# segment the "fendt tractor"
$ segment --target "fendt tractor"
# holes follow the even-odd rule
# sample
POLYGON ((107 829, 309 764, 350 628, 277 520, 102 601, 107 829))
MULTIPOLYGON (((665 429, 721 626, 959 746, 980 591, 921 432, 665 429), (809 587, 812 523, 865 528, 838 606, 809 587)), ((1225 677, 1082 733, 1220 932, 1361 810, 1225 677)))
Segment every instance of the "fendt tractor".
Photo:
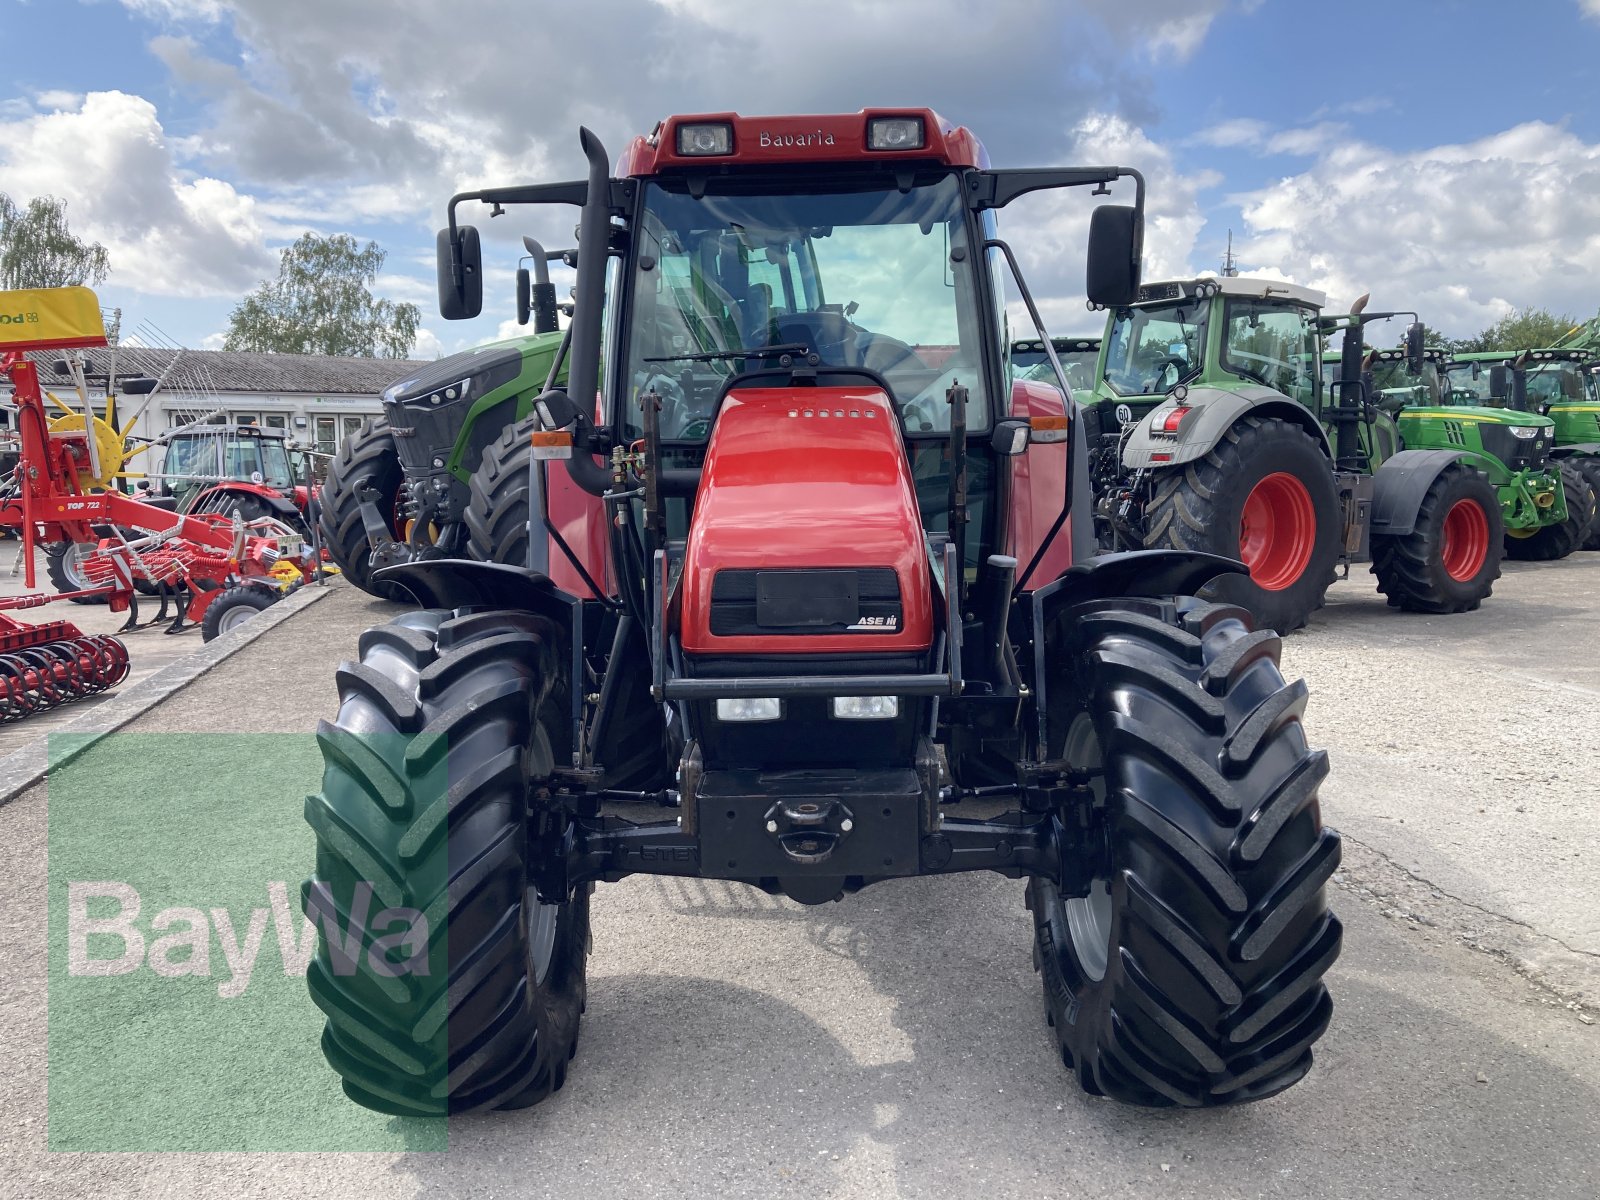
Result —
MULTIPOLYGON (((1364 299, 1348 314, 1321 316, 1327 298, 1321 292, 1273 280, 1225 277, 1154 283, 1141 288, 1136 303, 1113 308, 1103 343, 1095 403, 1101 414, 1100 443, 1092 449, 1099 536, 1110 549, 1141 546, 1214 553, 1242 559, 1250 575, 1220 578, 1208 593, 1250 609, 1259 624, 1287 632, 1305 624, 1341 568, 1367 561, 1390 605, 1409 611, 1451 613, 1474 609, 1489 595, 1500 568, 1501 524, 1494 490, 1465 447, 1420 448, 1401 438, 1394 414, 1373 401, 1361 379, 1362 331, 1368 323, 1406 314, 1364 312, 1364 299), (1341 329, 1347 344, 1335 382, 1323 385, 1323 339, 1341 329)), ((1423 326, 1413 321, 1407 335, 1411 361, 1421 364, 1423 326)))
POLYGON ((1520 439, 1534 439, 1543 453, 1527 464, 1538 469, 1529 484, 1522 519, 1506 521, 1506 551, 1509 558, 1536 561, 1560 560, 1582 547, 1594 534, 1600 508, 1600 477, 1590 466, 1600 445, 1573 441, 1575 429, 1586 415, 1592 423, 1595 415, 1570 410, 1584 410, 1581 368, 1584 352, 1543 350, 1458 353, 1446 364, 1447 400, 1452 406, 1477 405, 1513 430, 1520 439), (1560 404, 1552 404, 1551 387, 1572 389, 1560 404), (1538 384, 1530 388, 1530 368, 1543 364, 1538 384), (1569 434, 1566 445, 1560 444, 1563 425, 1569 434))
MULTIPOLYGON (((1075 395, 1080 401, 1088 399, 1093 391, 1101 341, 1099 335, 1051 338, 1055 355, 1075 395)), ((1020 340, 1013 343, 1011 353, 1011 373, 1013 379, 1042 381, 1053 384, 1055 380, 1053 363, 1039 340, 1020 340)))
POLYGON ((440 310, 449 319, 480 312, 483 251, 462 205, 581 207, 566 388, 543 391, 489 517, 532 529, 519 557, 423 559, 378 571, 423 606, 361 637, 360 660, 338 670, 338 719, 320 728, 325 780, 306 805, 318 852, 304 907, 325 934, 308 971, 309 991, 328 1019, 321 1045, 352 1099, 385 1112, 426 1114, 534 1104, 562 1085, 580 1033, 592 885, 643 873, 727 880, 816 905, 886 880, 978 870, 1024 879, 1053 1044, 1087 1091, 1142 1105, 1225 1105, 1271 1095, 1303 1077, 1332 1010, 1322 978, 1341 946, 1323 891, 1341 852, 1316 801, 1328 760, 1303 737, 1304 686, 1279 675, 1279 640, 1237 608, 1194 599, 1197 589, 1243 565, 1200 552, 1095 555, 1088 508, 1072 503, 1086 447, 1059 365, 1052 383, 1009 381, 1001 278, 1024 299, 1040 342, 1050 343, 994 215, 1022 193, 1087 186, 1134 197, 1092 213, 1086 292, 1108 306, 1132 302, 1139 282, 1144 180, 1125 166, 992 170, 974 135, 926 110, 875 110, 840 116, 673 116, 629 145, 614 176, 594 134, 581 132, 587 179, 457 194, 439 238, 440 310))
POLYGON ((519 449, 527 436, 509 437, 511 427, 529 418, 533 398, 565 377, 551 374, 559 345, 556 291, 549 279, 548 264, 565 256, 525 238, 533 269, 518 268, 518 324, 533 322, 534 332, 448 356, 385 389, 382 397, 384 416, 369 420, 343 443, 331 464, 320 497, 322 537, 331 557, 353 584, 383 598, 400 599, 404 594, 373 579, 374 570, 417 558, 465 554, 487 560, 504 550, 503 541, 518 534, 487 523, 487 512, 503 479, 502 460, 519 449))

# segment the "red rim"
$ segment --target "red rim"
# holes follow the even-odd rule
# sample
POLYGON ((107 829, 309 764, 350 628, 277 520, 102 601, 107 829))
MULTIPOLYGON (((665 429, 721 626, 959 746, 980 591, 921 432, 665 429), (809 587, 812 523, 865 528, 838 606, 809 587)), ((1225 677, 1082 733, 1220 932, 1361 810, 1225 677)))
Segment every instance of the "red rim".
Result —
POLYGON ((1445 572, 1457 582, 1465 582, 1474 578, 1482 568, 1487 557, 1489 542, 1488 522, 1480 505, 1468 498, 1456 501, 1447 512, 1443 523, 1441 557, 1445 572))
POLYGON ((1287 472, 1274 472, 1258 482, 1247 497, 1242 510, 1239 542, 1241 559, 1249 568, 1253 581, 1265 590, 1280 591, 1294 584, 1303 574, 1314 550, 1317 528, 1314 505, 1305 484, 1296 476, 1287 472))

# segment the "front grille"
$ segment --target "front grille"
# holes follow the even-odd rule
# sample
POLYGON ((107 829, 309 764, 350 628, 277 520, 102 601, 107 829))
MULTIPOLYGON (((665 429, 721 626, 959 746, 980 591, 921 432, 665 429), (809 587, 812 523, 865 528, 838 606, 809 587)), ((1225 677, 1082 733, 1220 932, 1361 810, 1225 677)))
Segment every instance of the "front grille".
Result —
POLYGON ((858 633, 898 633, 903 626, 902 600, 897 575, 890 568, 764 569, 728 569, 717 572, 713 580, 711 604, 711 633, 716 636, 789 635, 817 635, 858 633))
POLYGON ((1553 429, 1541 429, 1539 436, 1532 438, 1517 438, 1507 425, 1480 423, 1478 428, 1485 451, 1503 462, 1512 472, 1542 468, 1548 464, 1553 442, 1553 429))

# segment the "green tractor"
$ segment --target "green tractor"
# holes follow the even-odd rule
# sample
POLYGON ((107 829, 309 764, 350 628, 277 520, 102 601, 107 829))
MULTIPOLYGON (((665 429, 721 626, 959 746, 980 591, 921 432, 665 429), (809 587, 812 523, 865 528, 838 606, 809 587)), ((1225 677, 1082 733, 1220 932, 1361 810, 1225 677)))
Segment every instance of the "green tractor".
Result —
POLYGON ((343 443, 330 464, 319 498, 324 545, 347 579, 372 594, 391 599, 405 598, 395 585, 374 580, 374 572, 384 566, 433 557, 493 558, 528 533, 489 519, 497 490, 505 486, 505 465, 526 440, 512 433, 531 416, 534 397, 565 378, 564 369, 552 376, 564 338, 556 331, 558 307, 546 264, 564 257, 524 238, 535 271, 518 270, 518 323, 533 321, 534 332, 450 355, 395 383, 383 392, 384 416, 371 419, 343 443))
POLYGON ((1529 502, 1515 519, 1507 518, 1507 556, 1521 561, 1558 561, 1594 540, 1600 549, 1596 528, 1600 494, 1600 449, 1591 433, 1587 442, 1577 441, 1584 418, 1594 430, 1597 410, 1585 402, 1581 367, 1587 355, 1584 351, 1535 350, 1459 353, 1446 365, 1447 401, 1452 407, 1464 404, 1486 406, 1485 410, 1505 413, 1521 429, 1548 426, 1552 446, 1542 478, 1530 480, 1529 502))
MULTIPOLYGON (((1069 385, 1081 401, 1093 392, 1101 342, 1099 335, 1069 337, 1052 337, 1051 344, 1069 385)), ((1042 340, 1035 339, 1014 341, 1011 352, 1011 372, 1013 380, 1030 380, 1054 384, 1056 379, 1042 340)))
MULTIPOLYGON (((1259 623, 1285 631, 1304 626, 1341 568, 1368 560, 1390 605, 1410 611, 1446 613, 1476 609, 1499 575, 1502 538, 1501 507, 1478 451, 1469 443, 1418 444, 1403 436, 1395 403, 1379 404, 1361 378, 1361 331, 1367 323, 1403 314, 1362 312, 1323 317, 1322 293, 1276 280, 1225 277, 1161 282, 1141 287, 1137 303, 1110 311, 1101 353, 1088 452, 1095 474, 1097 531, 1104 549, 1162 548, 1209 552, 1239 559, 1251 569, 1249 577, 1218 581, 1217 596, 1250 609, 1259 623), (1323 383, 1324 338, 1342 329, 1350 345, 1333 381, 1323 383)), ((1422 327, 1414 323, 1408 337, 1412 364, 1423 371, 1422 327)))

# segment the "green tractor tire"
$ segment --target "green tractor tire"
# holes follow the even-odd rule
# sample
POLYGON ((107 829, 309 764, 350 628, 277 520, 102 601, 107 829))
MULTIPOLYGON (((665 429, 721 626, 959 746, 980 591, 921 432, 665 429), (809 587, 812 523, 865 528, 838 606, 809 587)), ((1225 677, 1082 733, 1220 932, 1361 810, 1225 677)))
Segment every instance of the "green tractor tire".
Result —
POLYGON ((1160 473, 1147 515, 1146 548, 1204 552, 1242 560, 1252 570, 1249 578, 1229 576, 1206 588, 1207 598, 1239 605, 1251 613, 1257 626, 1287 632, 1305 625, 1333 582, 1340 549, 1339 504, 1328 457, 1301 426, 1280 419, 1246 416, 1226 431, 1213 449, 1201 458, 1160 473))
POLYGON ((347 437, 329 466, 320 494, 322 542, 345 578, 360 589, 382 599, 410 602, 409 592, 373 581, 369 544, 360 509, 359 490, 368 485, 378 492, 378 507, 388 523, 390 536, 397 536, 392 517, 404 477, 394 440, 386 422, 380 418, 368 418, 354 435, 347 437))
POLYGON ((1506 557, 1517 561, 1555 561, 1566 557, 1585 544, 1596 518, 1597 504, 1600 500, 1595 483, 1572 459, 1565 459, 1557 463, 1565 497, 1567 512, 1567 519, 1526 531, 1507 530, 1505 542, 1506 557))
POLYGON ((327 1017, 321 1047, 349 1098, 376 1111, 405 1116, 434 1116, 535 1104, 563 1086, 576 1047, 585 996, 591 884, 555 902, 543 902, 529 876, 534 838, 564 836, 553 818, 530 819, 529 795, 565 756, 567 686, 556 627, 526 612, 459 614, 437 610, 410 613, 361 636, 359 663, 347 663, 336 673, 341 703, 335 723, 322 722, 316 735, 324 760, 323 789, 306 800, 306 817, 316 836, 316 866, 301 895, 306 915, 325 932, 306 973, 310 994, 327 1017))
POLYGON ((1097 847, 1087 896, 1063 896, 1055 882, 1035 878, 1026 892, 1035 925, 1035 959, 1059 1053, 1087 1092, 1142 1106, 1220 1107, 1263 1098, 1291 1086, 1310 1070, 1313 1044, 1327 1028, 1333 1006, 1322 979, 1341 950, 1341 925, 1325 904, 1325 886, 1340 861, 1340 837, 1322 826, 1316 790, 1329 769, 1326 753, 1308 749, 1299 719, 1308 694, 1302 681, 1286 685, 1278 668, 1280 638, 1270 631, 1251 632, 1246 613, 1236 607, 1181 600, 1175 605, 1121 600, 1074 610, 1076 650, 1059 663, 1065 694, 1084 697, 1082 708, 1063 714, 1064 742, 1053 749, 1094 781, 1097 847))
POLYGON ((1371 572, 1377 577, 1379 591, 1387 596, 1389 605, 1408 611, 1439 614, 1473 611, 1490 595, 1495 580, 1500 576, 1504 541, 1504 525, 1498 495, 1485 474, 1460 462, 1439 473, 1422 500, 1411 534, 1399 536, 1373 535, 1371 572))
MULTIPOLYGON (((1596 493, 1597 498, 1600 498, 1600 457, 1584 456, 1570 460, 1583 473, 1596 493)), ((1600 550, 1600 503, 1597 503, 1596 512, 1580 548, 1587 551, 1600 550)))

